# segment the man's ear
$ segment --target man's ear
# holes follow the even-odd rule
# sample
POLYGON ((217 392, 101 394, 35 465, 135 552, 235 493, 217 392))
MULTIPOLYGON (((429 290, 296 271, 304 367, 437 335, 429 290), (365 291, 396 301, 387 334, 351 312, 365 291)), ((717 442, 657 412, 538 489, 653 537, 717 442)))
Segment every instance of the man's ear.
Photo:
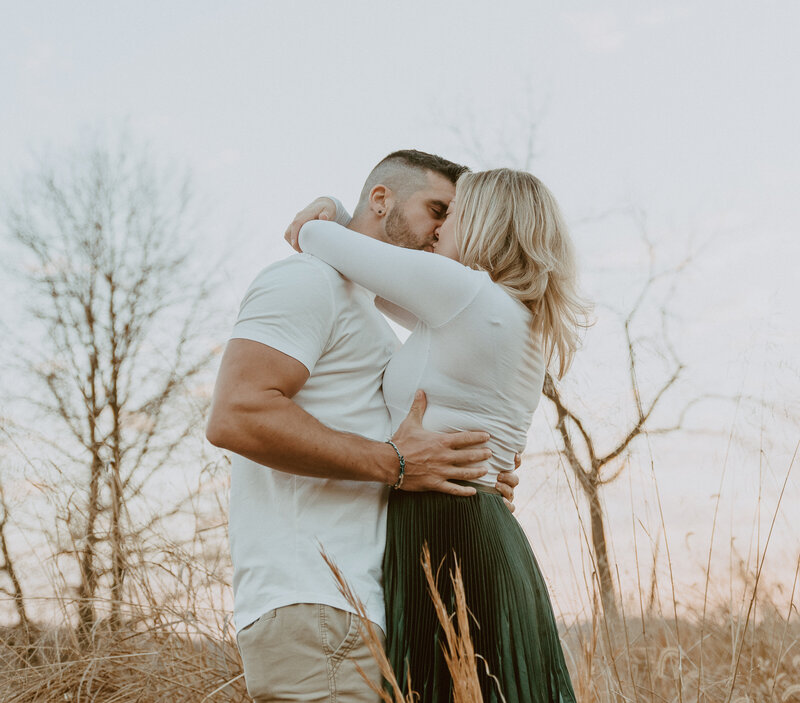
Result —
POLYGON ((391 189, 384 185, 378 184, 371 189, 369 199, 369 207, 372 213, 382 218, 387 212, 393 200, 393 193, 391 189))

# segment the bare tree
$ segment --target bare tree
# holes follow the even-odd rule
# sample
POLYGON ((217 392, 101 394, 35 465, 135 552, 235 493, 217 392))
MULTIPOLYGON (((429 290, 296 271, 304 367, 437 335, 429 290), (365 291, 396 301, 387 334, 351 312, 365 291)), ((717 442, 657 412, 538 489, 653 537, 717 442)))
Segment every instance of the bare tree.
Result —
POLYGON ((26 634, 30 629, 30 620, 27 614, 22 587, 8 543, 6 531, 9 521, 9 511, 3 484, 0 482, 0 556, 3 560, 0 564, 0 573, 5 573, 11 587, 0 586, 0 592, 12 599, 19 621, 19 625, 26 634))
POLYGON ((98 138, 58 160, 44 160, 30 173, 6 219, 8 233, 27 260, 23 275, 29 319, 37 323, 37 352, 28 354, 26 370, 39 386, 31 401, 43 413, 47 429, 39 435, 54 435, 60 474, 66 475, 64 467, 80 467, 80 475, 60 514, 73 540, 64 550, 78 562, 77 607, 80 626, 88 631, 96 622, 95 597, 102 585, 107 585, 112 628, 119 624, 129 558, 127 537, 136 531, 143 515, 131 508, 144 495, 153 478, 179 456, 189 437, 201 426, 205 400, 191 395, 192 388, 215 355, 211 344, 201 336, 213 286, 207 271, 195 270, 191 193, 186 175, 175 176, 142 149, 121 138, 110 146, 98 138))
MULTIPOLYGON (((647 400, 642 397, 639 380, 639 342, 633 335, 634 320, 657 281, 667 276, 675 276, 684 268, 686 261, 669 270, 656 272, 652 246, 650 246, 650 269, 647 279, 623 323, 629 382, 629 390, 635 411, 632 422, 608 450, 600 451, 599 447, 603 440, 589 428, 588 418, 582 417, 570 407, 558 385, 550 374, 546 374, 543 393, 555 409, 555 428, 562 442, 561 452, 577 480, 589 507, 592 550, 603 611, 612 621, 618 617, 617 596, 607 545, 604 512, 601 500, 600 489, 618 479, 627 465, 625 458, 636 441, 645 435, 664 434, 682 429, 687 412, 699 399, 692 400, 684 405, 674 425, 661 427, 651 427, 654 411, 677 381, 685 368, 669 339, 666 324, 662 325, 661 340, 670 368, 647 400)), ((662 321, 668 318, 667 310, 661 306, 662 321)))

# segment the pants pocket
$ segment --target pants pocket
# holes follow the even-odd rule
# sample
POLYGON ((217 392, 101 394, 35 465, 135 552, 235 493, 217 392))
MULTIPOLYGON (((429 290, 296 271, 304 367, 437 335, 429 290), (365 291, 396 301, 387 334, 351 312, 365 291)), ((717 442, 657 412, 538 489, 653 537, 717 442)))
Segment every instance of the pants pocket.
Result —
POLYGON ((353 650, 359 639, 358 617, 353 614, 327 605, 320 605, 320 632, 324 653, 334 667, 353 650))
POLYGON ((236 633, 236 640, 238 645, 240 637, 249 630, 258 626, 259 623, 265 623, 276 618, 278 610, 274 609, 265 613, 253 622, 246 626, 236 633))
POLYGON ((260 619, 240 632, 237 638, 242 659, 248 692, 255 701, 288 700, 327 700, 329 687, 326 658, 321 651, 317 618, 317 605, 297 604, 276 609, 274 616, 260 619))

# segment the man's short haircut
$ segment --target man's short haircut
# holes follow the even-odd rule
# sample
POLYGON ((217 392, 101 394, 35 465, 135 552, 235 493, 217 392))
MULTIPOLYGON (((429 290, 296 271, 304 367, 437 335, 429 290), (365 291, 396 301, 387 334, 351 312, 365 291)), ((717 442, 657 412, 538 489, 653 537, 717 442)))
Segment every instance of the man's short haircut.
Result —
POLYGON ((469 170, 468 167, 455 163, 436 155, 412 149, 394 151, 380 161, 370 173, 362 189, 356 211, 361 211, 367 206, 371 190, 377 185, 384 185, 391 189, 401 201, 427 185, 427 172, 433 172, 439 174, 455 184, 461 174, 469 170))

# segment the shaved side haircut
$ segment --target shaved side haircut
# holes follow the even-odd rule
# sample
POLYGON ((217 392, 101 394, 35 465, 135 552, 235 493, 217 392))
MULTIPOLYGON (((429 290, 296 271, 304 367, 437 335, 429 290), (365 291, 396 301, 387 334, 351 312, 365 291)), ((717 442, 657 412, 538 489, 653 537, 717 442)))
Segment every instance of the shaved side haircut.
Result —
POLYGON ((392 152, 379 162, 370 173, 362 189, 355 212, 359 215, 368 205, 370 192, 376 185, 384 185, 391 190, 402 202, 415 192, 427 186, 427 172, 434 172, 446 178, 454 185, 462 173, 469 171, 467 167, 450 161, 440 156, 411 149, 392 152))

